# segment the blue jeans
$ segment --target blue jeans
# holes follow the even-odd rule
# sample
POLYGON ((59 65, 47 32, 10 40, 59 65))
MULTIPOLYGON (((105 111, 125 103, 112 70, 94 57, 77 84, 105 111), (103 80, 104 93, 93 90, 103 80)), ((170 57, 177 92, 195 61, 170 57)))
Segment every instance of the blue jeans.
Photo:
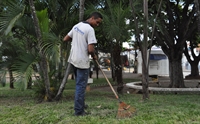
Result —
POLYGON ((87 84, 88 79, 89 69, 83 69, 77 68, 72 65, 74 70, 75 79, 76 83, 75 96, 75 103, 74 105, 75 115, 80 115, 84 113, 85 99, 85 92, 87 84))

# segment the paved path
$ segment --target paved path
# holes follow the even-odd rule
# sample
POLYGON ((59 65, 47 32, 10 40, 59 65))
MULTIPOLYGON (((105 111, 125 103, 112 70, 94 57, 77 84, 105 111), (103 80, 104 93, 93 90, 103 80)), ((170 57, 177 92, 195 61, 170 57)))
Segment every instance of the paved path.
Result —
MULTIPOLYGON (((149 86, 152 87, 158 87, 160 84, 162 88, 163 87, 167 88, 169 85, 169 76, 159 76, 159 78, 158 78, 160 83, 159 85, 156 83, 150 83, 149 86)), ((129 73, 128 71, 124 71, 126 72, 123 72, 123 78, 128 78, 132 79, 136 78, 137 79, 141 79, 142 77, 142 75, 141 74, 129 73)), ((199 85, 200 80, 185 80, 185 83, 186 87, 195 88, 199 85)), ((112 91, 109 86, 104 86, 106 87, 99 87, 93 88, 93 90, 108 91, 112 92, 112 91)), ((130 92, 135 90, 129 88, 125 86, 124 87, 123 91, 124 93, 128 93, 130 92)), ((111 78, 111 71, 105 70, 104 68, 104 71, 105 75, 109 78, 111 78)), ((183 74, 185 76, 191 73, 188 71, 184 71, 183 74)), ((104 77, 101 72, 100 70, 99 72, 99 78, 103 78, 104 77)), ((93 76, 94 79, 96 77, 96 73, 94 71, 93 76)), ((113 86, 116 91, 117 86, 113 86)))
MULTIPOLYGON (((130 69, 128 68, 124 71, 123 72, 123 78, 141 78, 142 76, 142 74, 139 74, 133 73, 132 74, 133 70, 131 67, 130 69)), ((108 78, 111 78, 111 71, 107 70, 108 69, 103 69, 103 70, 105 74, 108 78)), ((183 75, 185 78, 185 76, 190 74, 190 71, 186 70, 183 71, 183 75)), ((165 79, 168 78, 169 80, 169 76, 167 75, 163 75, 158 77, 163 78, 165 79)), ((103 76, 100 70, 99 71, 99 77, 102 78, 103 78, 103 76)), ((93 76, 95 79, 96 75, 95 71, 93 71, 93 72, 93 76)))
MULTIPOLYGON (((123 72, 123 78, 141 78, 142 75, 140 74, 131 73, 123 72)), ((109 78, 113 78, 112 77, 111 71, 104 71, 105 75, 109 78)), ((99 71, 99 78, 104 78, 104 77, 101 71, 99 71)), ((97 73, 93 72, 93 78, 96 78, 96 74, 97 73)))

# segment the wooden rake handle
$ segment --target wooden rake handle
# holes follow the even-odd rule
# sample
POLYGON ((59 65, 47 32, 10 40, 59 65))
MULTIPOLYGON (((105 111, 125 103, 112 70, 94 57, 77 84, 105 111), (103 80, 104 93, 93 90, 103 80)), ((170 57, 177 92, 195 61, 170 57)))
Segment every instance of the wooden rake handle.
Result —
POLYGON ((116 98, 119 99, 119 98, 116 92, 110 82, 105 74, 101 68, 100 65, 97 60, 95 60, 101 71, 106 80, 114 94, 115 94, 116 98))

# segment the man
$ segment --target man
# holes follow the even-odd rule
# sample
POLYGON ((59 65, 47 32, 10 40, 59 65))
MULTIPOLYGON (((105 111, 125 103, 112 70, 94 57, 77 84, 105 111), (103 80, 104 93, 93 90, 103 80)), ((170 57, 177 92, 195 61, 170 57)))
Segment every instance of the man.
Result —
POLYGON ((99 12, 93 12, 86 21, 82 22, 80 22, 74 26, 68 34, 64 37, 63 41, 72 41, 72 45, 70 53, 68 60, 69 64, 71 64, 73 68, 75 77, 76 84, 75 97, 75 101, 74 108, 76 117, 77 116, 82 116, 88 114, 84 111, 85 101, 84 103, 85 96, 85 92, 87 84, 89 73, 90 62, 89 57, 89 53, 93 58, 95 61, 97 58, 95 54, 94 44, 98 43, 97 42, 95 35, 94 29, 92 28, 99 26, 99 25, 102 21, 103 17, 102 16, 99 12))

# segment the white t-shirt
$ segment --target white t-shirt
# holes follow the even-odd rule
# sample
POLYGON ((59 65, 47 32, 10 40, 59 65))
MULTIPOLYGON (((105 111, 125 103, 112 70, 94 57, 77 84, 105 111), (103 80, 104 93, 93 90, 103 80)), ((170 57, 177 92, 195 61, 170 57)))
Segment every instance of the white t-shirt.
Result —
POLYGON ((75 67, 85 69, 89 68, 90 64, 89 56, 88 51, 88 45, 91 44, 97 43, 97 41, 95 35, 94 29, 89 24, 84 22, 79 22, 81 23, 76 24, 71 30, 68 34, 72 39, 72 45, 70 53, 68 60, 68 62, 74 65, 75 67))

